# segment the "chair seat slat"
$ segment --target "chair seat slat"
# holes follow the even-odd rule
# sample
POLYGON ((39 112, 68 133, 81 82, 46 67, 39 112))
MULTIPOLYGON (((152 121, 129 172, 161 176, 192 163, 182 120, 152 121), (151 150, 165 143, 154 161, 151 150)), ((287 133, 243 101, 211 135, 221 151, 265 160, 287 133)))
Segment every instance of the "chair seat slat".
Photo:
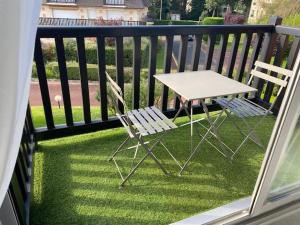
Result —
POLYGON ((147 132, 151 134, 155 134, 156 132, 154 128, 143 118, 137 110, 133 110, 131 111, 135 117, 139 122, 141 125, 142 126, 146 129, 147 132))
POLYGON ((156 113, 152 111, 152 109, 148 107, 145 108, 145 109, 150 116, 165 130, 169 130, 172 128, 167 125, 169 124, 167 124, 159 117, 158 117, 156 113))
POLYGON ((223 107, 227 107, 228 108, 232 111, 235 112, 236 115, 241 118, 246 117, 261 116, 266 114, 267 112, 267 110, 265 110, 255 105, 248 102, 243 99, 236 98, 232 100, 229 104, 227 103, 231 100, 230 99, 224 98, 220 99, 218 99, 216 100, 218 104, 219 104, 223 107))
POLYGON ((144 109, 140 109, 138 110, 142 115, 150 124, 157 132, 161 132, 164 130, 159 126, 158 122, 153 120, 151 116, 149 116, 149 115, 144 109))
POLYGON ((129 119, 131 120, 134 125, 138 130, 142 136, 147 136, 148 134, 146 130, 145 129, 134 116, 129 110, 128 115, 129 119))
POLYGON ((151 108, 162 120, 172 128, 177 128, 177 126, 166 117, 160 110, 153 106, 151 108))

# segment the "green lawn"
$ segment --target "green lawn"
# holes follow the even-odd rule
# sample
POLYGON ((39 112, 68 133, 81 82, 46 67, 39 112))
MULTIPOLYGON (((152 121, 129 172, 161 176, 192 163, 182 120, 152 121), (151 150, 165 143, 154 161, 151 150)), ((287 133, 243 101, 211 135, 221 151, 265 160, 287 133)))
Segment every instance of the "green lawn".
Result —
MULTIPOLYGON (((162 160, 167 169, 171 172, 171 176, 165 176, 156 166, 151 159, 147 159, 144 164, 132 178, 131 182, 124 188, 120 190, 118 186, 120 181, 115 165, 106 161, 111 152, 126 136, 123 128, 40 142, 37 150, 34 155, 34 178, 32 190, 31 209, 31 225, 95 225, 116 224, 120 225, 143 224, 168 224, 246 196, 251 195, 260 167, 265 152, 251 142, 247 143, 232 163, 227 160, 209 145, 204 145, 198 155, 194 158, 187 171, 182 177, 177 176, 179 169, 176 165, 160 147, 155 150, 156 156, 162 160)), ((181 161, 185 160, 189 153, 189 127, 182 127, 168 134, 165 138, 167 144, 177 158, 181 161)), ((228 120, 219 131, 223 139, 229 146, 236 146, 241 137, 228 120)), ((258 133, 265 144, 267 143, 275 120, 271 115, 265 121, 258 133)), ((179 118, 178 123, 186 122, 188 118, 179 118)), ((127 163, 126 156, 121 155, 122 159, 127 163)), ((256 119, 250 120, 255 123, 256 119)))
MULTIPOLYGON (((46 125, 45 119, 44 110, 42 106, 32 106, 31 109, 33 120, 34 125, 36 128, 39 127, 45 127, 46 125)), ((62 124, 66 124, 65 117, 64 107, 59 108, 55 106, 52 106, 52 111, 55 125, 62 124)), ((83 120, 83 108, 80 106, 74 106, 76 107, 72 107, 73 117, 74 122, 84 121, 83 120)), ((100 109, 100 105, 99 107, 95 106, 91 106, 90 108, 91 112, 91 116, 92 120, 99 119, 101 118, 100 109)))

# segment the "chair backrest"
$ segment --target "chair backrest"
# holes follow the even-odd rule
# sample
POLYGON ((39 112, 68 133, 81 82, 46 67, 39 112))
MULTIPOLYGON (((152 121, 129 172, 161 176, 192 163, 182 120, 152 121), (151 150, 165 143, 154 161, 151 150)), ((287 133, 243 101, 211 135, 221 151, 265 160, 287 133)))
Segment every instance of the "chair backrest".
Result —
POLYGON ((279 89, 275 97, 275 99, 271 106, 269 110, 271 110, 275 104, 277 97, 281 94, 282 90, 286 87, 288 83, 288 79, 293 76, 293 71, 269 64, 260 61, 256 61, 255 63, 255 67, 251 72, 250 74, 251 76, 248 82, 249 87, 250 86, 252 81, 253 81, 254 77, 262 79, 275 85, 279 85, 279 89), (273 72, 279 75, 281 75, 281 78, 275 77, 268 74, 272 72, 273 72), (261 70, 265 71, 267 72, 261 72, 263 71, 261 70))
POLYGON ((107 72, 106 71, 106 76, 108 85, 111 91, 112 92, 108 91, 108 96, 112 102, 113 106, 114 107, 116 111, 116 115, 119 119, 124 127, 125 127, 128 133, 131 137, 133 137, 133 133, 135 133, 134 129, 130 121, 128 114, 127 115, 128 109, 126 103, 124 99, 124 95, 122 90, 120 86, 113 80, 107 72), (120 108, 120 104, 123 105, 124 111, 124 113, 121 112, 120 108))

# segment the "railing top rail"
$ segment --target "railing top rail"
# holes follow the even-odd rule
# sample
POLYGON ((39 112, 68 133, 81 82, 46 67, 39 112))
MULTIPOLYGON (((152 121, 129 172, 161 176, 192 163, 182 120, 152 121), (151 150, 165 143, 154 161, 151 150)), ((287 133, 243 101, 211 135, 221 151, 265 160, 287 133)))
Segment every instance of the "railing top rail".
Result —
POLYGON ((39 27, 37 33, 37 38, 54 38, 59 36, 62 37, 79 37, 77 36, 92 37, 100 36, 109 37, 116 37, 120 36, 124 37, 137 36, 157 36, 180 35, 191 35, 210 34, 215 35, 219 34, 242 33, 264 33, 273 32, 276 26, 272 25, 199 25, 178 25, 174 26, 170 25, 163 25, 159 26, 132 26, 128 27, 114 26, 106 26, 84 27, 39 27))
POLYGON ((275 29, 276 33, 281 34, 287 35, 300 36, 300 27, 283 26, 282 26, 280 25, 276 26, 275 29))

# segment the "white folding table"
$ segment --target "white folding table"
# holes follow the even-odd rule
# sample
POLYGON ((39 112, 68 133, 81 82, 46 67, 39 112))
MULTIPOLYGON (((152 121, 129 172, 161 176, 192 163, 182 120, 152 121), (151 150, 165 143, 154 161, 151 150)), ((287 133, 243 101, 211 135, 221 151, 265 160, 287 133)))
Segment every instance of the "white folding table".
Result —
MULTIPOLYGON (((226 107, 220 112, 217 118, 213 121, 210 116, 208 109, 205 103, 205 99, 236 95, 240 94, 257 92, 257 89, 251 87, 229 78, 210 70, 206 70, 202 71, 191 71, 178 73, 154 75, 155 78, 175 92, 181 104, 181 106, 174 118, 174 121, 183 109, 190 118, 191 134, 191 153, 181 170, 179 174, 181 175, 192 158, 198 150, 203 141, 205 140, 209 143, 224 156, 228 156, 224 152, 224 148, 222 151, 207 140, 207 135, 212 134, 221 144, 221 148, 225 147, 231 151, 231 150, 221 139, 217 131, 216 124, 223 114, 226 107), (193 101, 199 99, 205 113, 210 126, 202 137, 199 143, 193 149, 192 137, 193 139, 193 106, 190 107, 190 113, 188 110, 188 103, 193 101)), ((230 104, 231 100, 227 103, 230 104)))

